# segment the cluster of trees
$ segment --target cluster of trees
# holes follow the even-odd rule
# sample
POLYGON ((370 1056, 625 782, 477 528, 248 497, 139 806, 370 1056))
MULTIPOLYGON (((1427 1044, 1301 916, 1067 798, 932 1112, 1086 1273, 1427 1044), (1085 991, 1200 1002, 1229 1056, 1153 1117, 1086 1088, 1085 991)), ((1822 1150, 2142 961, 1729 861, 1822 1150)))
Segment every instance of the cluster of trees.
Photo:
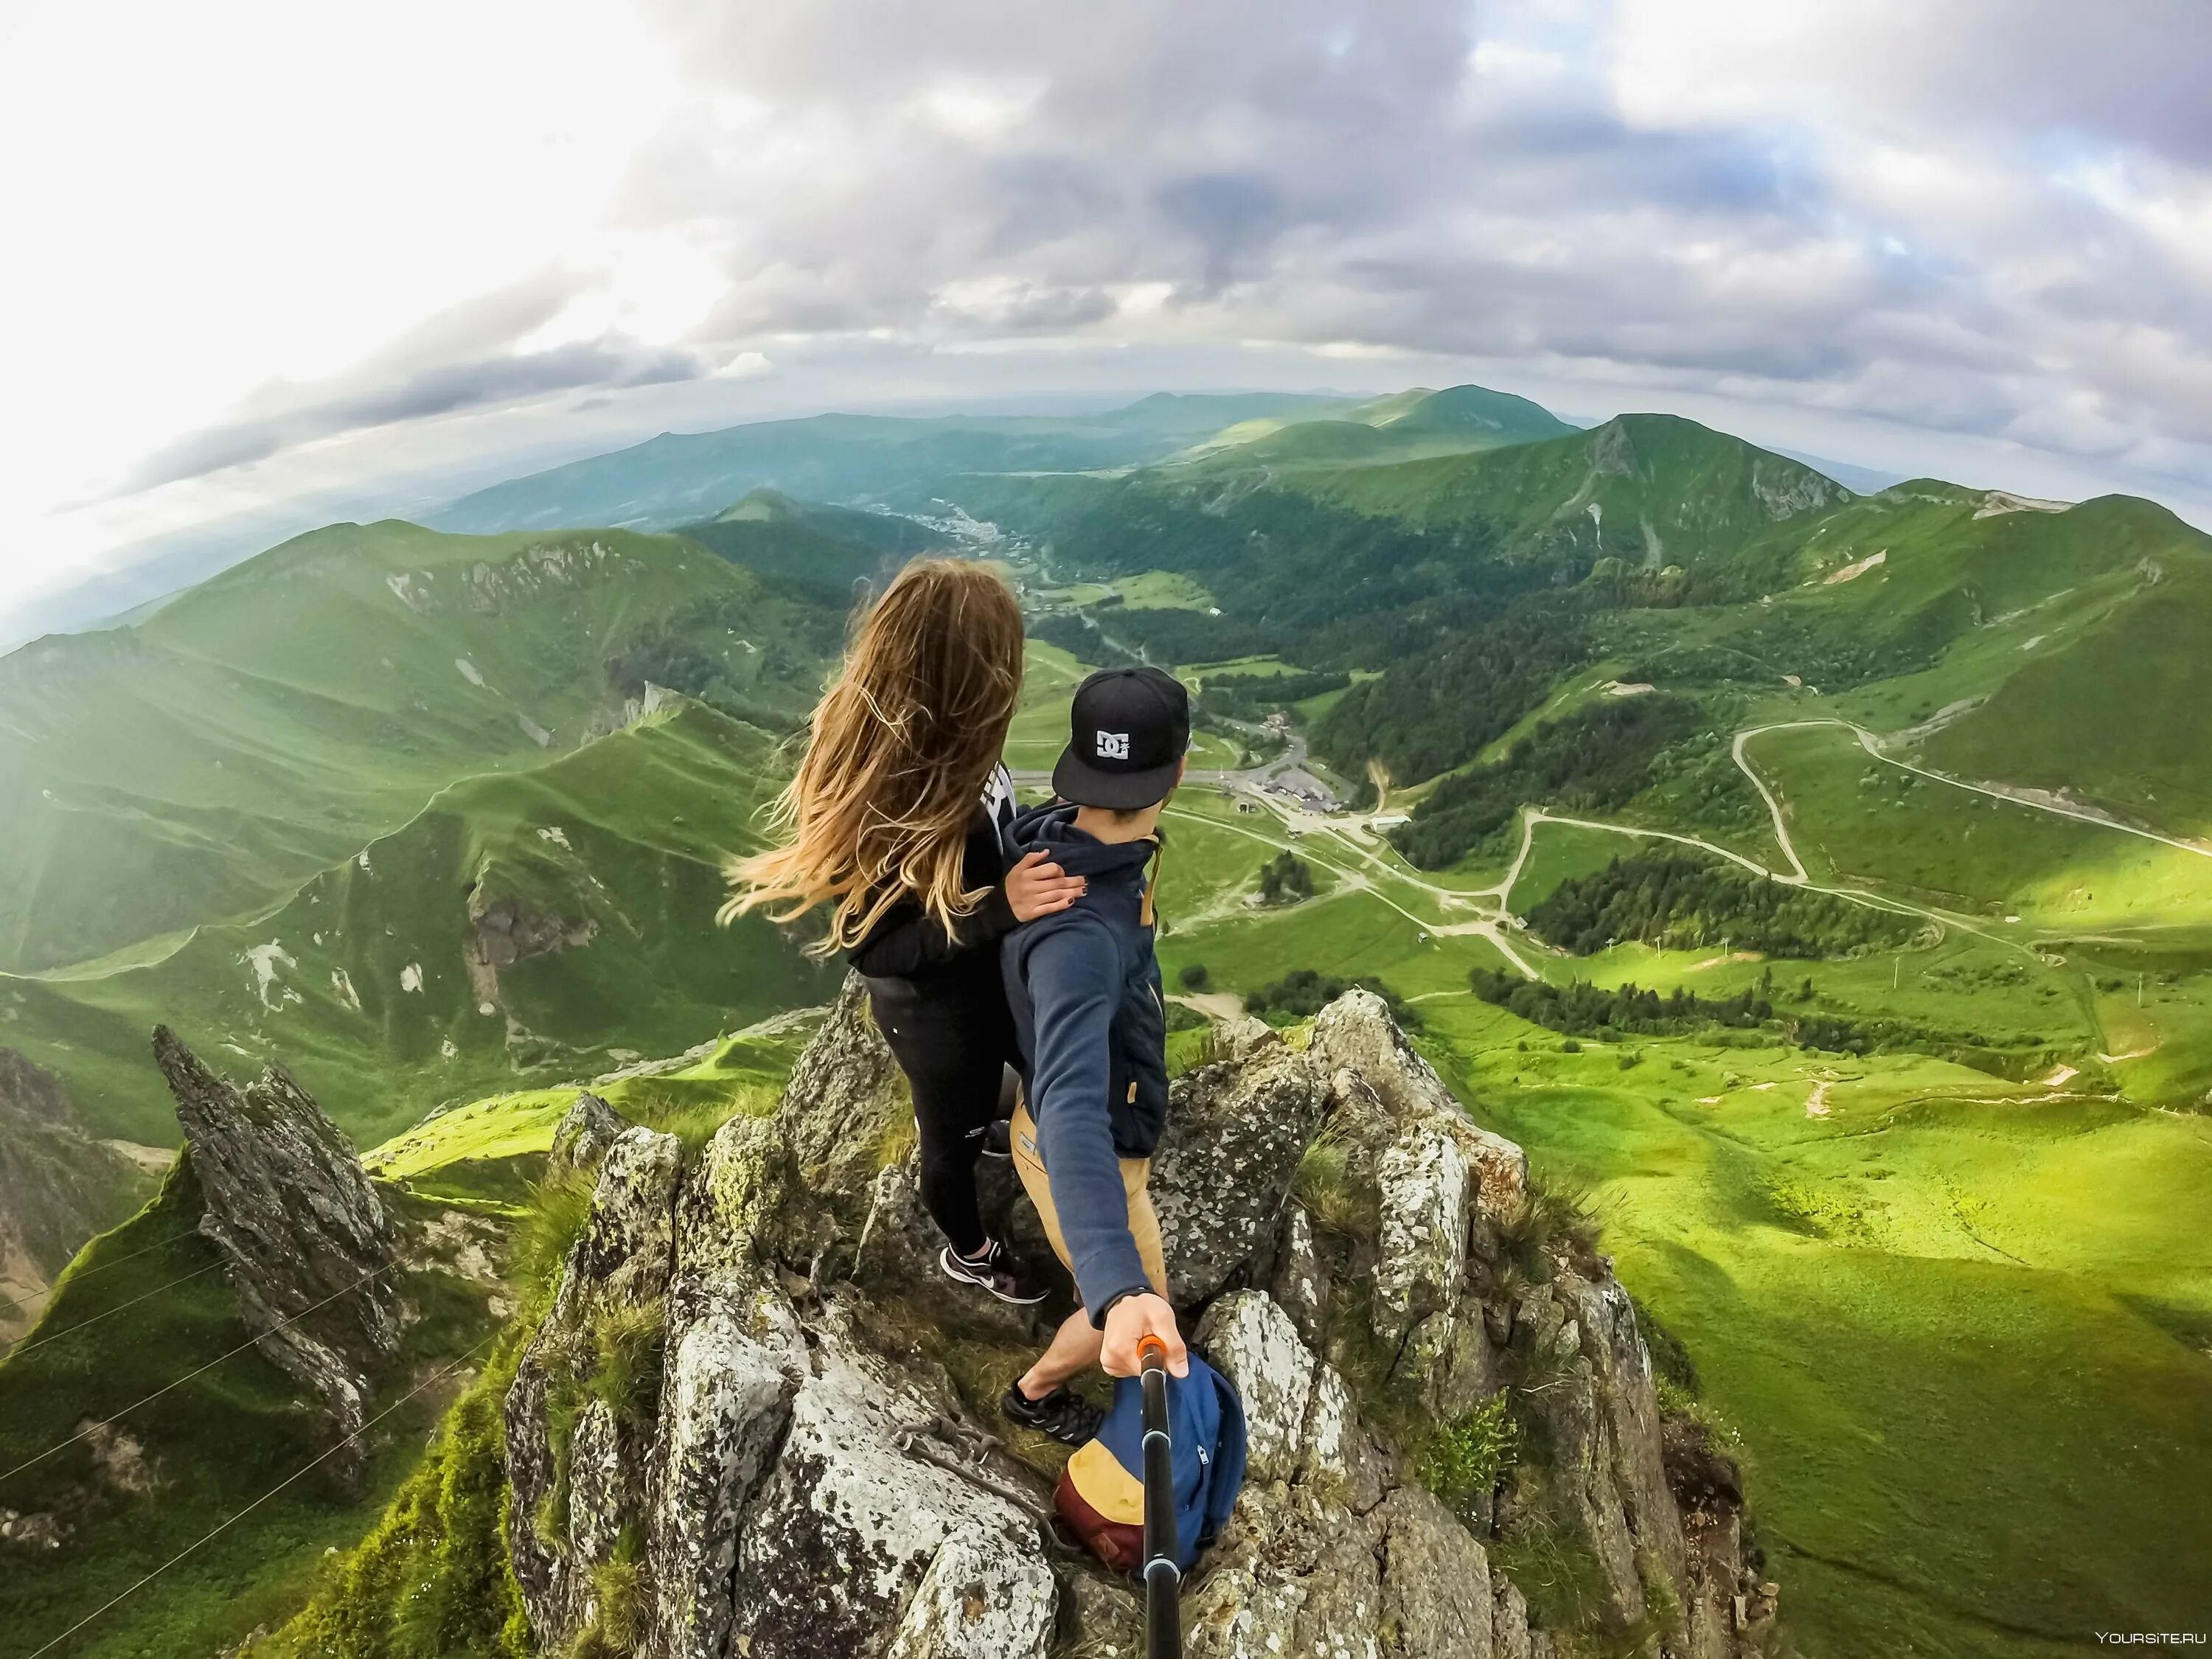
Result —
POLYGON ((1203 611, 1181 607, 1113 608, 1101 618, 1107 630, 1125 646, 1140 651, 1155 663, 1173 664, 1216 661, 1267 653, 1277 647, 1267 629, 1230 616, 1212 617, 1203 611))
POLYGON ((1273 676, 1243 674, 1209 676, 1203 684, 1202 702, 1210 711, 1234 719, 1259 721, 1270 713, 1308 698, 1348 687, 1352 681, 1348 671, 1302 672, 1273 676))
MULTIPOLYGON (((1765 1029, 1800 1048, 1862 1055, 1898 1047, 1938 1054, 1985 1070, 2008 1070, 2004 1060, 1966 1035, 1938 1032, 1894 1019, 1856 1020, 1832 1014, 1777 1009, 1771 968, 1754 984, 1728 998, 1704 998, 1678 987, 1667 994, 1627 982, 1610 990, 1577 981, 1564 987, 1477 966, 1469 977, 1477 998, 1571 1038, 1677 1035, 1707 1028, 1765 1029)), ((1810 996, 1809 979, 1797 994, 1801 1001, 1810 996)), ((2023 1041, 2039 1045, 2039 1036, 2023 1041)))
POLYGON ((1729 999, 1705 999, 1678 987, 1667 994, 1628 982, 1609 990, 1578 980, 1564 986, 1478 966, 1471 971, 1470 984, 1477 998, 1531 1022, 1571 1036, 1674 1034, 1703 1026, 1761 1027, 1776 1017, 1771 997, 1752 986, 1729 999))
POLYGON ((1260 868, 1258 874, 1260 897, 1266 905, 1292 903, 1311 896, 1315 889, 1310 866, 1285 849, 1260 868))
POLYGON ((1359 776, 1369 757, 1379 758, 1393 777, 1418 781, 1468 761, 1545 697, 1559 676, 1590 654, 1588 624, 1565 598, 1545 596, 1524 600, 1490 618, 1449 629, 1443 641, 1426 641, 1414 659, 1349 690, 1317 724, 1312 738, 1316 750, 1346 776, 1359 776))
POLYGON ((1577 955, 1589 955, 1618 940, 1632 939, 1665 948, 1693 949, 1722 943, 1785 957, 1817 958, 1906 943, 1921 930, 1917 919, 1778 882, 1686 849, 1666 845, 1613 860, 1603 871, 1565 881, 1527 914, 1529 925, 1539 935, 1577 955))
POLYGON ((1586 812, 1617 807, 1641 791, 1650 779, 1652 762, 1664 748, 1694 733, 1700 725, 1698 706, 1686 699, 1653 694, 1589 704, 1559 720, 1547 723, 1514 745, 1503 759, 1443 781, 1419 806, 1408 822, 1392 831, 1392 841, 1411 862, 1422 868, 1444 868, 1511 822, 1522 804, 1536 801, 1586 812))
POLYGON ((1245 997, 1247 1011, 1273 1024, 1285 1024, 1312 1017, 1350 988, 1365 988, 1383 999, 1401 1029, 1419 1030, 1423 1023, 1417 1007, 1402 1000, 1382 981, 1371 976, 1344 977, 1321 975, 1315 970, 1302 968, 1261 988, 1245 997))

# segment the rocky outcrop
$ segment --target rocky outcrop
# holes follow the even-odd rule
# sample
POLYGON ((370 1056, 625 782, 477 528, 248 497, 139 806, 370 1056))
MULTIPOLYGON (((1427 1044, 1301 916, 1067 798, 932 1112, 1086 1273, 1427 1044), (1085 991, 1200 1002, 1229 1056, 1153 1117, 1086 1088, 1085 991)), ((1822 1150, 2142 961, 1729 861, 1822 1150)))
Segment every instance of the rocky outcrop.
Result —
POLYGON ((247 1328, 263 1353, 324 1401, 343 1437, 358 1431, 374 1378, 398 1356, 402 1325, 397 1235, 352 1146, 283 1066, 272 1064, 251 1085, 240 1089, 210 1072, 165 1026, 154 1032, 153 1052, 174 1097, 191 1164, 207 1205, 198 1229, 220 1251, 247 1328))
POLYGON ((42 1307, 53 1280, 88 1237, 126 1218, 151 1192, 155 1179, 137 1161, 86 1133, 60 1080, 15 1049, 0 1047, 0 1348, 21 1336, 42 1307))
MULTIPOLYGON (((1188 1650, 1198 1659, 1323 1655, 1390 1659, 1528 1659, 1583 1650, 1580 1636, 1656 1659, 1740 1659, 1762 1650, 1773 1610, 1743 1552, 1735 1467, 1692 1423, 1662 1418, 1631 1301, 1559 1206, 1532 1185, 1519 1149, 1475 1126, 1373 996, 1354 992, 1323 1012, 1303 1047, 1243 1024, 1215 1033, 1210 1060, 1178 1080, 1154 1178, 1176 1294, 1194 1341, 1240 1387, 1251 1423, 1250 1474, 1234 1519, 1185 1594, 1188 1650), (1530 1541, 1574 1570, 1519 1584, 1502 1563, 1530 1541)), ((1043 1332, 1020 1316, 945 1297, 914 1196, 902 1085, 852 983, 796 1068, 778 1115, 732 1119, 684 1166, 668 1138, 626 1129, 601 1164, 590 1218, 507 1400, 514 1563, 539 1646, 592 1641, 659 1659, 777 1659, 823 1653, 894 1659, 1133 1651, 1134 1598, 1054 1538, 1048 1522, 1050 1460, 1002 1439, 994 1392, 1043 1332), (657 1366, 619 1361, 624 1329, 648 1324, 657 1366)))
POLYGON ((578 1172, 596 1172, 616 1140, 631 1125, 599 1097, 586 1091, 580 1091, 568 1114, 557 1127, 547 1158, 546 1179, 562 1178, 578 1172))
POLYGON ((550 1310, 520 1359, 505 1407, 512 1504, 509 1534, 515 1574, 533 1631, 548 1650, 562 1647, 599 1620, 610 1570, 617 1568, 642 1509, 640 1486, 663 1335, 663 1301, 672 1267, 674 1207, 681 1148, 675 1137, 631 1126, 617 1136, 602 1155, 589 1216, 563 1269, 550 1310))

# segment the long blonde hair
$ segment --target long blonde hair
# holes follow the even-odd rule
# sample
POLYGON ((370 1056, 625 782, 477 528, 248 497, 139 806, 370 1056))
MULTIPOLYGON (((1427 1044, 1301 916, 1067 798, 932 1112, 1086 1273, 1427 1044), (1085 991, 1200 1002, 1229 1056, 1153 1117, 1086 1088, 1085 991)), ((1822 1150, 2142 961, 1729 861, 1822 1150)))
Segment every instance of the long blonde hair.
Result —
POLYGON ((856 945, 901 897, 915 896, 948 928, 984 896, 964 887, 963 864, 967 829, 1018 706, 1023 671, 1023 623, 1018 601, 1003 580, 979 564, 950 559, 912 562, 859 618, 844 669, 815 708, 801 763, 769 814, 781 844, 728 866, 735 893, 718 914, 724 924, 757 908, 787 923, 818 905, 833 905, 827 936, 808 947, 819 956, 856 945))

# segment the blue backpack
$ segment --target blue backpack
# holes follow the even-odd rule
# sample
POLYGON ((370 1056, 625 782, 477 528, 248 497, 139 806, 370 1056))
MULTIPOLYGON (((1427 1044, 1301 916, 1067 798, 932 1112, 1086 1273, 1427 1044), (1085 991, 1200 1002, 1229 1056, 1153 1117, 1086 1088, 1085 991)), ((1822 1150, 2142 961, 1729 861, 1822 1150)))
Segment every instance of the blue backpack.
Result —
MULTIPOLYGON (((1226 1523, 1244 1480, 1247 1452, 1246 1423, 1239 1396, 1228 1380, 1193 1353, 1188 1377, 1167 1379, 1180 1567, 1188 1571, 1226 1523)), ((1055 1489, 1055 1508, 1062 1521, 1109 1566, 1127 1575, 1140 1574, 1143 1567, 1142 1389, 1138 1378, 1116 1379, 1114 1402, 1096 1437, 1073 1454, 1055 1489)))

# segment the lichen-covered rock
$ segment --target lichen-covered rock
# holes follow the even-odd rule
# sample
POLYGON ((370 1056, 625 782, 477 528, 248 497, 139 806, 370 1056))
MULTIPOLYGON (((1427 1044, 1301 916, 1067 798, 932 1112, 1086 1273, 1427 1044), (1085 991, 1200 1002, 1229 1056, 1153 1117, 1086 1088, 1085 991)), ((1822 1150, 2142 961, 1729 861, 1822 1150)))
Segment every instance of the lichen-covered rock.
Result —
MULTIPOLYGON (((1035 1517, 1001 1496, 902 1449, 903 1435, 945 1413, 948 1402, 931 1396, 918 1376, 897 1371, 835 1326, 817 1330, 813 1374, 800 1383, 775 1464, 750 1509, 738 1547, 731 1646, 750 1659, 806 1659, 826 1653, 881 1659, 902 1636, 912 1644, 946 1637, 944 1620, 906 1626, 907 1608, 948 1544, 958 1545, 938 1592, 980 1578, 1016 1589, 1011 1598, 988 1609, 996 1653, 1012 1659, 1043 1659, 1054 1626, 1058 1595, 1035 1517)), ((918 1644, 914 1654, 967 1650, 918 1644)))
POLYGON ((667 1286, 673 1262, 674 1206, 682 1144, 673 1136, 636 1126, 618 1135, 603 1159, 586 1224, 573 1249, 556 1293, 551 1322, 574 1324, 589 1308, 638 1307, 662 1295, 667 1286))
POLYGON ((1326 1337, 1328 1310, 1328 1277, 1319 1255, 1312 1219, 1303 1206, 1294 1202, 1288 1206, 1267 1290, 1271 1297, 1289 1316, 1300 1337, 1310 1349, 1321 1351, 1326 1337))
POLYGON ((615 1140, 631 1125, 599 1097, 582 1090, 557 1127, 547 1158, 547 1178, 558 1178, 577 1171, 595 1172, 615 1140))
POLYGON ((1308 1482, 1362 1515, 1374 1509, 1395 1482, 1389 1462, 1361 1419, 1358 1402, 1342 1376, 1327 1363, 1318 1363, 1303 1432, 1304 1448, 1298 1468, 1308 1482))
POLYGON ((599 1613, 592 1571, 612 1559, 625 1526, 637 1513, 632 1458, 626 1454, 624 1431, 606 1402, 594 1398, 585 1403, 570 1434, 568 1463, 568 1522, 564 1575, 570 1598, 565 1621, 572 1630, 592 1625, 599 1613))
POLYGON ((642 1528, 644 1503, 636 1472, 643 1466, 644 1428, 623 1422, 609 1401, 583 1395, 595 1371, 606 1322, 625 1315, 649 1319, 668 1290, 673 1262, 675 1199, 683 1149, 675 1137, 632 1127, 617 1137, 602 1160, 585 1227, 570 1251, 546 1318, 521 1357, 504 1404, 510 1491, 510 1556, 532 1633, 543 1648, 571 1642, 596 1616, 592 1568, 610 1559, 625 1529, 642 1528))
POLYGON ((1237 1389, 1245 1408, 1248 1436, 1248 1481, 1303 1483, 1319 1495, 1362 1513, 1373 1509, 1392 1481, 1387 1461, 1360 1419, 1357 1401, 1340 1374, 1306 1348, 1286 1313, 1261 1291, 1231 1292, 1217 1300, 1193 1336, 1197 1346, 1237 1389))
POLYGON ((1262 1291, 1233 1291, 1218 1299, 1197 1328, 1193 1339, 1212 1364, 1235 1385, 1244 1407, 1248 1438, 1248 1480, 1289 1480, 1297 1473, 1305 1449, 1304 1434, 1318 1362, 1301 1340, 1288 1316, 1262 1291))
POLYGON ((1057 1589, 1053 1573, 1041 1558, 1017 1560, 1010 1571, 1005 1550, 977 1545, 957 1534, 940 1544, 893 1636, 885 1659, 1004 1659, 1005 1656, 1044 1653, 1052 1634, 1057 1589))
POLYGON ((1395 1327, 1386 1333, 1392 1340, 1401 1339, 1416 1319, 1464 1300, 1463 1275, 1468 1223, 1468 1165, 1457 1141, 1429 1121, 1408 1126, 1376 1162, 1376 1182, 1380 1200, 1381 1258, 1375 1282, 1376 1303, 1390 1315, 1395 1327))
POLYGON ((1501 1576, 1493 1580, 1492 1626, 1492 1650, 1495 1659, 1534 1659, 1525 1597, 1521 1590, 1507 1578, 1501 1576))
POLYGON ((1441 1503, 1418 1486, 1395 1490, 1376 1511, 1382 1556, 1382 1626, 1389 1634, 1389 1651, 1396 1655, 1453 1655, 1463 1659, 1491 1659, 1494 1617, 1490 1564, 1484 1548, 1441 1503))
POLYGON ((744 1510, 771 1465, 788 1421, 790 1401, 805 1372, 805 1344, 788 1308, 765 1304, 773 1293, 763 1287, 756 1302, 723 1294, 698 1310, 679 1334, 672 1332, 665 1364, 648 1528, 648 1556, 654 1585, 653 1651, 672 1659, 720 1659, 726 1644, 732 1609, 737 1544, 744 1510))
POLYGON ((1525 1152, 1516 1144, 1471 1122, 1431 1065, 1413 1048, 1379 995, 1355 988, 1329 1005, 1316 1018, 1310 1052, 1332 1074, 1341 1068, 1353 1073, 1391 1112, 1402 1117, 1432 1112, 1444 1118, 1478 1173, 1483 1200, 1494 1208, 1505 1206, 1527 1189, 1528 1168, 1525 1152))
POLYGON ((672 1296, 672 1320, 681 1322, 683 1299, 691 1288, 719 1280, 747 1283, 757 1275, 757 1242, 778 1226, 788 1188, 788 1158, 776 1120, 738 1115, 727 1121, 712 1137, 683 1186, 678 1216, 678 1264, 672 1296))
POLYGON ((361 1430, 373 1379, 398 1352, 400 1326, 397 1236, 353 1147, 288 1073, 275 1064, 242 1091, 212 1073, 164 1026, 154 1032, 153 1052, 174 1097, 193 1171, 207 1204, 198 1230, 219 1249, 246 1326, 264 1354, 322 1400, 343 1436, 361 1430))
POLYGON ((1198 1581, 1183 1600, 1187 1659, 1281 1659, 1295 1653, 1299 1613, 1308 1596, 1304 1584, 1297 1578, 1271 1575, 1263 1578, 1254 1566, 1235 1562, 1218 1566, 1198 1581))
POLYGON ((1326 1079, 1304 1056, 1273 1040, 1252 1046, 1246 1060, 1203 1066, 1172 1085, 1167 1127, 1153 1158, 1150 1187, 1161 1225, 1169 1272, 1170 1299, 1183 1307, 1204 1301, 1242 1273, 1275 1231, 1298 1162, 1318 1130, 1329 1103, 1326 1079))
POLYGON ((796 1061, 779 1110, 781 1125, 798 1177, 817 1196, 863 1201, 891 1137, 910 1122, 912 1109, 902 1074, 872 1019, 863 980, 849 974, 830 1013, 796 1061))

